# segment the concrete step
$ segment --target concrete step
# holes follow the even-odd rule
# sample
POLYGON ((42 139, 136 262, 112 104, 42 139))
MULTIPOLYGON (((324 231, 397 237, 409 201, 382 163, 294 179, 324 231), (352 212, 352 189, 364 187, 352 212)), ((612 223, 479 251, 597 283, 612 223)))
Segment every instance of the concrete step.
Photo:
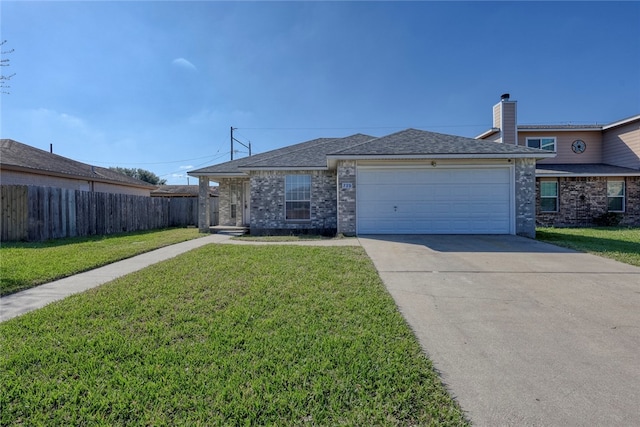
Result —
POLYGON ((227 226, 223 226, 217 225, 219 226, 214 226, 210 227, 211 234, 223 234, 228 235, 239 236, 244 235, 249 233, 249 227, 227 226))

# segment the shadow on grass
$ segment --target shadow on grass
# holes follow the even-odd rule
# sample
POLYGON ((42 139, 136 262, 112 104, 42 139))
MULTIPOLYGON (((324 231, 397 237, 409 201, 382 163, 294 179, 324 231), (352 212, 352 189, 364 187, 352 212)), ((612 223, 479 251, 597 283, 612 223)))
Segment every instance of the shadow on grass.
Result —
POLYGON ((36 249, 58 247, 81 243, 110 240, 125 237, 142 236, 163 231, 172 230, 170 229, 155 229, 153 230, 145 230, 132 232, 128 232, 106 235, 100 235, 54 239, 40 242, 2 242, 2 248, 36 249))

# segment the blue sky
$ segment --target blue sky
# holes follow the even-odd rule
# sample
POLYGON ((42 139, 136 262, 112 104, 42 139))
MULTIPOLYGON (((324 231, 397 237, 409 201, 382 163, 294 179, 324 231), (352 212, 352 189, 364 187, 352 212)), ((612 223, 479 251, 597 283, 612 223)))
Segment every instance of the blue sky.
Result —
MULTIPOLYGON (((57 154, 100 166, 142 167, 168 180, 168 184, 187 184, 187 170, 229 160, 229 126, 238 128, 234 135, 257 153, 319 137, 340 137, 360 132, 380 136, 410 127, 444 133, 473 137, 491 127, 491 109, 505 91, 518 101, 519 123, 607 123, 640 113, 640 2, 146 2, 13 2, 0 2, 1 37, 7 49, 15 49, 3 74, 14 74, 9 95, 1 95, 1 135, 48 151, 51 142, 57 154)), ((246 149, 238 144, 235 157, 246 156, 246 149)))

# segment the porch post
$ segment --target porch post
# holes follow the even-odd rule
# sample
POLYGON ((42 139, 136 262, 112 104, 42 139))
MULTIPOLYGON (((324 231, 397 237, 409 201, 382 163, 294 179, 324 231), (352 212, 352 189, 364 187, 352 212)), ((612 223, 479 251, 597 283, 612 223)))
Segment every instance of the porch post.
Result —
POLYGON ((199 186, 198 209, 198 225, 200 233, 210 233, 210 214, 209 191, 209 177, 205 176, 199 176, 199 186))

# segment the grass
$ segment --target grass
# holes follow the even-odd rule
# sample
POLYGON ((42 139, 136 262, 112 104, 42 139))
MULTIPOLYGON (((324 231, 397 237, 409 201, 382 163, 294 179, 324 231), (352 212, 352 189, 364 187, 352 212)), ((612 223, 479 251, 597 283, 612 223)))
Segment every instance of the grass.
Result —
POLYGON ((288 242, 321 240, 325 240, 342 239, 346 237, 342 236, 325 236, 314 234, 292 234, 290 235, 276 235, 256 236, 248 235, 238 236, 232 237, 232 240, 248 241, 269 242, 288 242))
POLYGON ((460 409, 447 393, 361 247, 321 247, 208 245, 25 315, 0 324, 1 425, 197 425, 293 426, 378 425, 382 426, 467 425, 460 409))
POLYGON ((193 228, 176 228, 157 231, 159 230, 104 236, 62 239, 33 243, 2 243, 0 250, 0 295, 5 295, 101 266, 161 247, 199 237, 198 230, 193 228))
POLYGON ((535 237, 539 240, 565 247, 605 257, 636 266, 640 266, 640 228, 602 227, 597 228, 537 228, 535 237))

